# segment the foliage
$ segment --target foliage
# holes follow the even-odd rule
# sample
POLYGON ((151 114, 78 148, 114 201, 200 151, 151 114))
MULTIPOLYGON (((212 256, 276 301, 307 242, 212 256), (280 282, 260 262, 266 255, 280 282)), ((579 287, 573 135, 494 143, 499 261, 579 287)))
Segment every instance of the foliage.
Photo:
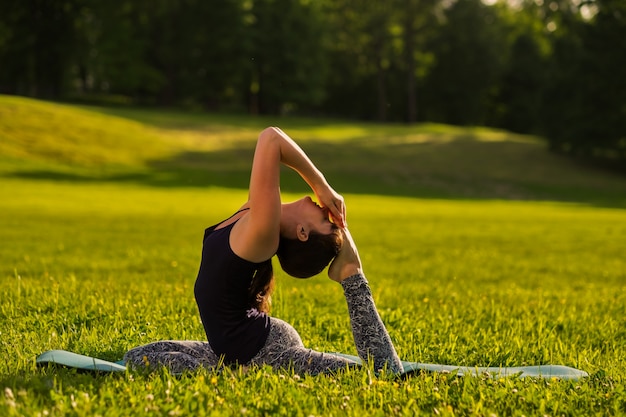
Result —
MULTIPOLYGON (((374 376, 368 368, 315 377, 264 368, 208 370, 177 376, 164 372, 91 375, 54 367, 36 368, 33 358, 44 350, 62 348, 117 361, 129 347, 161 339, 204 339, 192 292, 203 228, 231 214, 246 197, 245 180, 256 131, 270 119, 110 108, 80 108, 0 96, 0 210, 2 214, 0 268, 0 415, 8 415, 337 415, 620 415, 626 411, 624 344, 626 289, 623 244, 626 234, 623 181, 593 170, 583 170, 553 155, 544 155, 542 146, 532 139, 491 130, 460 129, 439 125, 415 126, 349 123, 295 118, 274 120, 301 141, 346 196, 350 226, 359 246, 379 310, 402 357, 409 360, 467 365, 513 365, 557 363, 585 369, 592 376, 579 381, 456 377, 452 374, 422 374, 399 380, 389 375, 374 376), (549 201, 511 201, 487 186, 494 181, 515 190, 519 181, 537 185, 544 178, 544 200, 570 195, 577 204, 549 201), (425 199, 423 185, 391 186, 414 177, 429 178, 448 193, 448 199, 425 199), (603 207, 592 189, 603 186, 615 208, 603 207), (436 168, 445 164, 463 187, 449 189, 455 183, 436 168), (477 184, 469 200, 462 190, 471 183, 477 184), (50 154, 53 141, 64 151, 50 154), (495 152, 482 161, 484 152, 495 152)), ((354 353, 345 301, 337 284, 321 276, 308 280, 292 280, 279 272, 273 314, 293 324, 310 348, 354 353)), ((287 198, 295 198, 307 188, 286 172, 287 198)))
POLYGON ((428 102, 434 103, 427 108, 427 119, 461 125, 486 125, 491 111, 492 96, 497 89, 507 57, 506 32, 497 15, 497 9, 486 6, 480 2, 461 0, 453 4, 446 12, 446 20, 432 41, 430 49, 434 52, 435 61, 427 83, 428 102), (466 30, 459 30, 460 26, 466 30))
POLYGON ((253 2, 253 6, 250 12, 254 17, 253 22, 250 27, 253 48, 251 52, 252 70, 250 75, 252 108, 253 112, 276 114, 292 112, 300 106, 308 108, 319 103, 324 97, 324 86, 327 70, 325 52, 319 45, 326 30, 320 10, 316 3, 287 0, 258 0, 253 2))

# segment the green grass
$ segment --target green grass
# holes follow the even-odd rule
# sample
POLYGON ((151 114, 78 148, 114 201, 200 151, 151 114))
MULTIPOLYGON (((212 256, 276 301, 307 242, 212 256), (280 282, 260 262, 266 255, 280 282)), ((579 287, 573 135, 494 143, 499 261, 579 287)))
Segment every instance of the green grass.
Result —
MULTIPOLYGON (((0 96, 0 357, 0 415, 418 415, 618 415, 626 413, 626 256, 625 180, 589 169, 548 154, 539 140, 483 129, 460 129, 444 126, 388 126, 299 119, 276 120, 130 109, 79 108, 0 96), (246 197, 245 185, 255 133, 267 124, 279 124, 299 139, 346 197, 351 230, 358 243, 379 310, 403 359, 463 365, 563 364, 585 370, 592 376, 580 381, 472 378, 441 374, 416 375, 404 380, 373 376, 365 369, 330 376, 301 376, 267 369, 203 371, 176 377, 165 372, 92 375, 54 367, 36 368, 35 355, 49 349, 66 349, 115 361, 133 346, 161 339, 205 339, 192 294, 203 228, 231 214, 246 197)), ((279 272, 272 314, 293 324, 309 348, 355 353, 341 289, 323 275, 310 280, 294 280, 279 272)), ((289 199, 306 190, 294 175, 285 175, 289 199)))

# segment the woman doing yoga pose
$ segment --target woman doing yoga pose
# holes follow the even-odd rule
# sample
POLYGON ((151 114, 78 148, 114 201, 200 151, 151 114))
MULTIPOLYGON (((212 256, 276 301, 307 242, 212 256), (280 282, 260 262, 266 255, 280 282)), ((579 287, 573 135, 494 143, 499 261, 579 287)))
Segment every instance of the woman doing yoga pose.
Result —
POLYGON ((297 144, 279 128, 270 127, 260 133, 253 159, 248 201, 231 217, 207 229, 204 235, 201 263, 194 290, 199 311, 208 341, 160 341, 133 349, 125 355, 126 362, 132 366, 158 365, 167 366, 173 373, 221 364, 269 365, 274 368, 291 367, 295 372, 315 374, 354 366, 355 362, 342 357, 305 348, 296 330, 286 322, 268 315, 270 297, 273 285, 272 257, 276 254, 284 271, 294 277, 307 278, 320 273, 331 261, 328 276, 342 285, 347 302, 355 344, 360 357, 365 360, 373 360, 375 371, 385 368, 393 372, 401 372, 402 365, 377 311, 353 240, 347 228, 343 197, 334 191, 321 173, 297 144), (281 203, 280 186, 280 164, 293 168, 308 183, 320 204, 307 197, 291 203, 281 203))

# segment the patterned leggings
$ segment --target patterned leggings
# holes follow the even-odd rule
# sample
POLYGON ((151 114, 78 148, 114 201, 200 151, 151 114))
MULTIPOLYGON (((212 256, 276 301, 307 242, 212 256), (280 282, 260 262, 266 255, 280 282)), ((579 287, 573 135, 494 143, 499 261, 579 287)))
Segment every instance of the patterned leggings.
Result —
MULTIPOLYGON (((380 370, 386 367, 388 371, 396 373, 402 371, 402 366, 388 333, 378 313, 366 278, 361 273, 348 278, 341 283, 346 297, 354 339, 359 356, 364 360, 373 360, 374 370, 380 370)), ((270 365, 273 369, 290 368, 297 373, 319 374, 357 365, 354 361, 328 353, 324 353, 305 348, 299 335, 293 327, 280 319, 270 318, 270 330, 266 343, 247 365, 270 365)), ((212 350, 208 342, 194 341, 160 341, 132 349, 123 356, 128 365, 136 367, 155 366, 164 366, 174 373, 180 373, 186 370, 193 370, 200 367, 211 368, 220 365, 220 359, 212 350)))

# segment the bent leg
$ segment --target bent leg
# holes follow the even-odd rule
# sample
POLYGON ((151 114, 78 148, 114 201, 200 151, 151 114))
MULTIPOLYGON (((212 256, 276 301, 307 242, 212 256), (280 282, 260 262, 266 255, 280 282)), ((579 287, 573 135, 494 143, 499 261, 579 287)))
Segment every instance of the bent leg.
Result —
POLYGON ((391 372, 398 373, 403 370, 402 364, 396 352, 390 337, 375 306, 368 282, 363 274, 359 273, 347 278, 341 282, 347 302, 354 339, 359 356, 365 361, 372 357, 374 364, 374 369, 378 371, 386 367, 391 372))
POLYGON ((208 342, 194 341, 160 341, 133 348, 124 355, 124 359, 127 364, 133 367, 146 367, 163 366, 173 373, 181 373, 184 371, 195 370, 201 367, 210 368, 217 366, 220 363, 219 358, 212 350, 208 342))
POLYGON ((262 365, 266 364, 275 369, 286 368, 291 368, 297 373, 305 373, 314 375, 322 373, 335 371, 352 366, 358 366, 358 364, 352 360, 334 355, 330 353, 324 353, 305 348, 299 335, 293 327, 284 321, 272 317, 270 320, 271 326, 267 341, 259 353, 248 363, 252 365, 262 365))

